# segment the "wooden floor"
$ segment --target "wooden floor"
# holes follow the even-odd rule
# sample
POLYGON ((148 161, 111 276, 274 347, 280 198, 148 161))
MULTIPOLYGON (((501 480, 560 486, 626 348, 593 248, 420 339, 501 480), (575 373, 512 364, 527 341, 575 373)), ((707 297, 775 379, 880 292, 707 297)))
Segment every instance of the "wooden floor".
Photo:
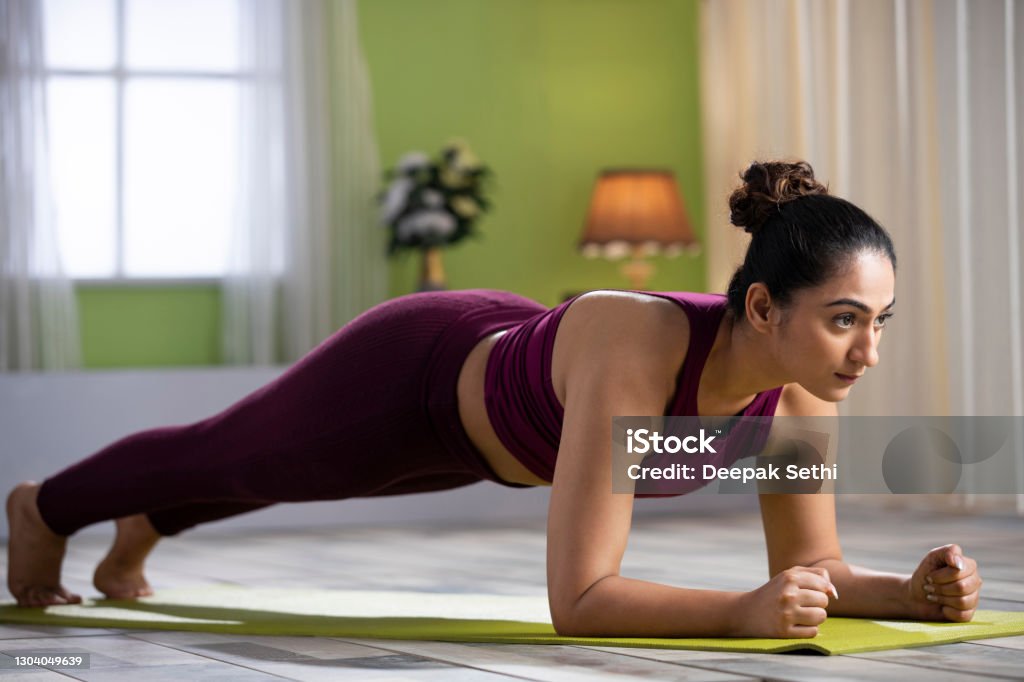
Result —
MULTIPOLYGON (((536 680, 918 680, 1024 679, 1024 636, 848 656, 764 655, 568 646, 491 645, 301 637, 278 637, 159 631, 36 627, 0 625, 0 651, 43 649, 87 651, 92 656, 89 670, 35 671, 0 669, 0 679, 165 680, 390 680, 443 681, 519 679, 536 680)), ((256 586, 346 588, 545 595, 544 530, 542 521, 481 526, 422 525, 347 528, 301 532, 216 532, 216 526, 165 541, 151 558, 149 577, 155 588, 216 583, 256 586)), ((919 512, 869 510, 861 507, 840 509, 840 529, 847 560, 879 569, 908 572, 930 547, 955 541, 980 562, 984 582, 982 607, 1024 611, 1024 520, 1019 518, 946 516, 919 512)), ((627 576, 686 586, 726 589, 751 589, 765 581, 766 569, 760 523, 756 513, 636 518, 622 571, 627 576)), ((64 570, 69 586, 87 596, 96 596, 90 585, 91 571, 106 548, 103 537, 73 538, 64 570)))

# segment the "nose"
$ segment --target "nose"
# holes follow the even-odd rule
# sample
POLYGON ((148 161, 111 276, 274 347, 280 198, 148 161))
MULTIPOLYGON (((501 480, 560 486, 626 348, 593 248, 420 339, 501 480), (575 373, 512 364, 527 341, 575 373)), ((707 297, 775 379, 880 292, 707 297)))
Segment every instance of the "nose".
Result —
POLYGON ((863 365, 869 368, 877 365, 879 360, 878 349, 878 345, 880 338, 880 330, 875 330, 866 330, 863 334, 859 335, 856 342, 850 351, 849 356, 850 360, 863 365))

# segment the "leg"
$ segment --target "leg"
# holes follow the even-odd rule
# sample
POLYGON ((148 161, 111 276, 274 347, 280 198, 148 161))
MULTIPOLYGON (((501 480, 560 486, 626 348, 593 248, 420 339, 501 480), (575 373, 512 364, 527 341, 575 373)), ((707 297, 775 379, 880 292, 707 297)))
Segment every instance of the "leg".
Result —
MULTIPOLYGON (((149 514, 152 529, 170 535, 204 521, 282 501, 341 499, 416 490, 415 479, 438 481, 450 473, 458 475, 443 486, 463 485, 489 477, 480 464, 448 448, 425 398, 437 395, 441 384, 446 417, 455 414, 455 384, 461 360, 479 337, 543 310, 537 303, 514 303, 503 320, 494 310, 506 300, 465 291, 413 295, 388 301, 364 313, 322 343, 279 378, 219 414, 195 424, 148 430, 129 436, 44 481, 37 497, 38 513, 51 535, 68 536, 85 525, 107 519, 149 514), (488 324, 460 337, 459 354, 448 352, 440 374, 436 357, 446 332, 468 313, 486 309, 488 324)), ((59 553, 49 550, 46 571, 39 571, 38 560, 11 561, 9 583, 20 604, 32 588, 59 585, 59 553), (45 586, 33 576, 46 575, 45 586)), ((11 557, 36 554, 12 533, 11 557)), ((446 422, 444 430, 462 429, 446 422)))
POLYGON ((278 502, 335 499, 339 483, 346 493, 364 494, 391 482, 377 473, 375 451, 391 445, 414 450, 418 443, 402 439, 403 425, 424 419, 418 412, 419 381, 435 338, 444 328, 446 320, 437 320, 395 300, 377 306, 341 329, 275 380, 219 414, 193 424, 152 429, 128 436, 44 481, 38 500, 41 515, 53 531, 64 536, 96 521, 148 513, 162 532, 171 535, 204 519, 206 513, 220 518, 225 504, 241 510, 278 502))
POLYGON ((116 536, 111 548, 94 572, 93 585, 108 598, 119 599, 130 599, 154 594, 144 574, 144 561, 163 535, 173 534, 164 530, 162 519, 168 512, 192 525, 228 517, 269 506, 265 503, 195 503, 179 508, 147 514, 138 514, 116 519, 116 536))

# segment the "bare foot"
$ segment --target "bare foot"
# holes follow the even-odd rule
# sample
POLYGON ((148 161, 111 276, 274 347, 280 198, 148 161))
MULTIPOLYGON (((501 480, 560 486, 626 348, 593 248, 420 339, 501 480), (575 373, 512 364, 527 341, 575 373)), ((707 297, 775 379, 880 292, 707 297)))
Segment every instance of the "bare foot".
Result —
POLYGON ((54 533, 43 521, 36 503, 40 484, 30 481, 17 485, 10 493, 6 502, 6 511, 9 525, 8 544, 8 588, 21 607, 35 607, 82 602, 81 597, 68 591, 60 582, 61 566, 65 550, 67 538, 54 533))
POLYGON ((116 520, 117 534, 113 545, 107 555, 98 565, 94 574, 93 583, 98 590, 111 599, 132 599, 153 594, 153 590, 146 580, 143 571, 145 559, 161 537, 143 513, 121 518, 116 520))

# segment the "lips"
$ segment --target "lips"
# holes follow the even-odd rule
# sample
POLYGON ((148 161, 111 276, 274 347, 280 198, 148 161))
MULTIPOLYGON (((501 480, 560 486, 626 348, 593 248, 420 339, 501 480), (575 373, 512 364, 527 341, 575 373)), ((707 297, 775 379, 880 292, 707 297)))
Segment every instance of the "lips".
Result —
POLYGON ((835 376, 848 383, 851 384, 855 383, 863 374, 857 375, 847 375, 839 373, 835 373, 835 376))

